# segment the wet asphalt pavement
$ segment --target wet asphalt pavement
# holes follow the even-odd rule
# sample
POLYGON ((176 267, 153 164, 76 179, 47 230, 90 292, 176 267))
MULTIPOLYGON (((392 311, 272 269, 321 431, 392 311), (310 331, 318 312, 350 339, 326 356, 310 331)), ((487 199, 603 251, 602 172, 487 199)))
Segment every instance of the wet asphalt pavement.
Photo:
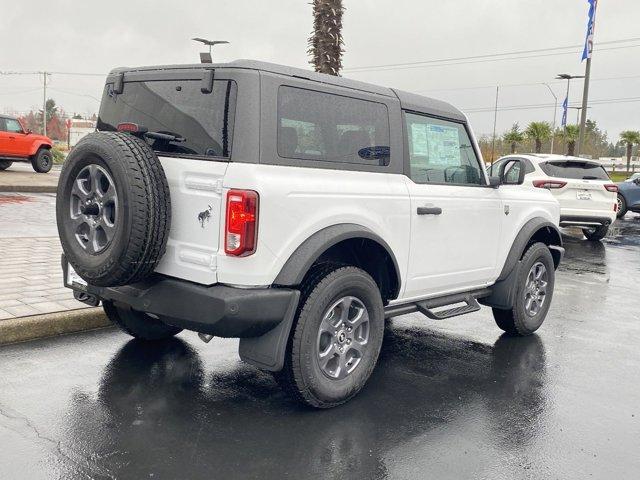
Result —
POLYGON ((282 394, 270 376, 238 361, 236 340, 215 339, 207 346, 189 331, 172 340, 152 347, 136 342, 113 328, 0 348, 0 479, 98 478, 157 479, 309 478, 352 479, 572 478, 640 479, 640 217, 629 214, 603 243, 585 242, 574 233, 565 236, 566 257, 557 277, 552 309, 538 334, 524 339, 501 336, 488 310, 438 323, 415 314, 394 319, 387 328, 381 359, 366 389, 347 405, 328 411, 314 411, 299 407, 282 394))

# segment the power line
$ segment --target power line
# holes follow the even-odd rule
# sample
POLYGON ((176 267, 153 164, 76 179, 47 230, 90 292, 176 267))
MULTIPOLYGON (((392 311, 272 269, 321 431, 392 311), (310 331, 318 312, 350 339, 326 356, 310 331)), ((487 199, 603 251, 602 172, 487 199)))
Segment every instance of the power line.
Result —
MULTIPOLYGON (((501 88, 531 86, 540 86, 545 82, 542 80, 537 82, 506 84, 499 84, 476 86, 432 89, 417 91, 416 93, 438 92, 443 91, 458 91, 469 90, 494 89, 497 85, 501 88)), ((626 79, 640 79, 640 75, 631 75, 627 76, 609 77, 604 77, 591 79, 592 82, 597 81, 628 80, 626 79)), ((565 82, 546 82, 550 85, 561 85, 565 82)))
MULTIPOLYGON (((622 97, 624 98, 602 99, 590 101, 590 105, 602 105, 606 104, 629 103, 640 102, 640 97, 622 97)), ((498 107, 498 111, 504 111, 523 110, 547 108, 554 107, 554 104, 550 103, 543 104, 515 105, 498 107)), ((460 109, 466 113, 481 113, 494 112, 494 107, 483 107, 481 108, 462 108, 460 109)), ((579 105, 575 103, 569 107, 574 108, 579 105)))
MULTIPOLYGON (((470 63, 478 63, 469 60, 496 61, 559 55, 574 54, 576 51, 550 53, 538 55, 527 55, 532 53, 547 52, 579 48, 583 48, 583 45, 572 45, 568 46, 543 48, 544 49, 525 50, 460 57, 454 57, 421 61, 390 64, 385 64, 347 68, 343 71, 354 73, 368 71, 395 69, 403 69, 420 68, 430 66, 439 66, 454 65, 470 63), (498 58, 498 57, 518 56, 509 58, 498 58)), ((640 37, 616 40, 604 42, 600 42, 596 45, 603 45, 625 43, 640 41, 640 37)), ((640 45, 632 45, 618 47, 600 48, 597 50, 610 50, 640 46, 640 45)))

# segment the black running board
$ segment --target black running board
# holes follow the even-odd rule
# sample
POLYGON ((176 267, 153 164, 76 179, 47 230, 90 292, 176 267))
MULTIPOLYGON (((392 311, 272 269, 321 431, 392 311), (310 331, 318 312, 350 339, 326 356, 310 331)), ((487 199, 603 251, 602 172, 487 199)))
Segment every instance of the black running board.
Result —
POLYGON ((443 296, 410 303, 385 307, 385 317, 388 318, 418 311, 430 318, 436 320, 442 320, 456 316, 462 315, 480 310, 480 306, 477 299, 491 295, 491 289, 482 289, 443 296), (460 304, 461 303, 465 304, 447 309, 441 310, 434 310, 443 307, 460 304))

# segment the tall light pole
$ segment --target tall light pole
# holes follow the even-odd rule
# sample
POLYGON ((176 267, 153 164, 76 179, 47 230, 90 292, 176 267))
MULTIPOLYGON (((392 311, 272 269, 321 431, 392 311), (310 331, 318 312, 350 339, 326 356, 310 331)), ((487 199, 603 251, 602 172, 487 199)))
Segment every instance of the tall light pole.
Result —
POLYGON ((589 4, 587 31, 584 48, 582 56, 582 62, 586 59, 585 78, 583 91, 581 116, 578 141, 576 147, 576 156, 580 155, 581 149, 585 134, 585 130, 589 89, 592 56, 594 41, 593 43, 596 16, 596 12, 598 0, 588 0, 589 4))
POLYGON ((208 53, 204 52, 200 53, 201 63, 212 63, 212 46, 220 44, 228 44, 228 41, 216 40, 210 40, 198 37, 191 39, 195 41, 202 43, 209 47, 208 53))
MULTIPOLYGON (((567 106, 568 104, 569 95, 570 87, 570 81, 573 79, 580 78, 584 78, 584 76, 580 75, 572 75, 568 74, 564 73, 566 74, 557 74, 556 79, 568 80, 567 81, 567 87, 566 94, 567 106)), ((566 132, 566 122, 564 128, 565 134, 566 132)))
POLYGON ((557 111, 558 99, 556 95, 553 91, 549 84, 545 83, 543 83, 548 89, 553 97, 554 97, 554 108, 553 123, 551 140, 550 153, 553 154, 554 142, 556 127, 556 117, 557 111))

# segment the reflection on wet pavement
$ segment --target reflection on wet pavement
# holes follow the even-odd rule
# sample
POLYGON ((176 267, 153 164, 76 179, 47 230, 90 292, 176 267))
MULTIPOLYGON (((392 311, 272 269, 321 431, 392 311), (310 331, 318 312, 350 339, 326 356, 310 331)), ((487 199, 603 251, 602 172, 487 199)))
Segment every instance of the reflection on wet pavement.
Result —
POLYGON ((0 348, 0 478, 260 478, 318 478, 341 479, 412 478, 636 478, 640 467, 637 442, 640 437, 640 362, 637 282, 640 263, 636 241, 640 236, 640 221, 632 216, 619 223, 604 243, 585 242, 575 231, 565 231, 566 259, 557 276, 556 292, 549 318, 538 334, 524 339, 501 336, 487 309, 470 316, 441 322, 428 321, 414 313, 389 322, 378 367, 364 391, 349 404, 327 411, 314 411, 297 406, 282 393, 269 375, 238 361, 236 340, 215 339, 205 346, 190 332, 165 342, 144 344, 111 329, 0 348))

